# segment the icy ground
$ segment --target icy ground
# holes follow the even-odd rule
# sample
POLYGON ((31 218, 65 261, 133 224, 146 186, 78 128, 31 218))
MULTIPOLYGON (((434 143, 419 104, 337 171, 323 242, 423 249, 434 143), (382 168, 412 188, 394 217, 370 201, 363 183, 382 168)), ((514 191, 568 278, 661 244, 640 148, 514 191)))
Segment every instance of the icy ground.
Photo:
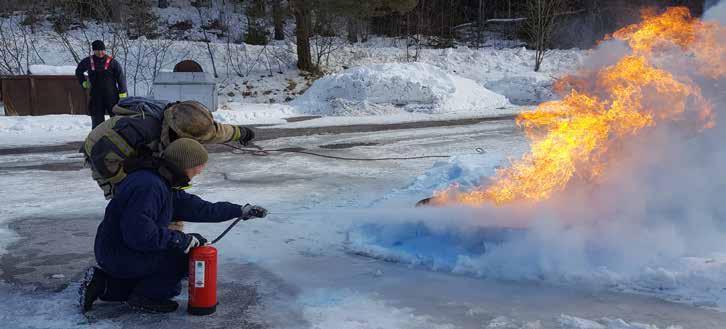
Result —
MULTIPOLYGON (((258 203, 272 210, 268 219, 243 223, 220 242, 220 305, 218 314, 203 318, 186 316, 184 306, 173 315, 140 315, 116 304, 100 304, 88 320, 78 315, 74 309, 76 280, 83 266, 91 261, 92 239, 106 203, 72 149, 0 150, 0 217, 5 226, 0 242, 8 252, 0 258, 0 276, 7 284, 0 286, 0 323, 12 323, 15 328, 70 328, 75 327, 130 328, 145 326, 164 328, 218 327, 223 328, 472 328, 644 329, 667 328, 722 329, 726 321, 726 314, 709 309, 722 307, 723 275, 706 268, 700 274, 713 275, 714 281, 704 281, 701 275, 656 281, 703 287, 694 293, 711 292, 710 299, 667 285, 646 292, 624 280, 619 287, 580 281, 555 282, 546 278, 515 278, 479 277, 469 272, 450 273, 446 268, 413 263, 409 258, 385 258, 380 253, 363 256, 354 247, 364 225, 375 225, 402 244, 380 245, 393 254, 411 246, 399 233, 426 232, 401 228, 405 225, 416 225, 425 218, 432 233, 437 226, 450 231, 475 227, 474 214, 459 210, 411 209, 412 203, 430 193, 431 189, 454 181, 474 185, 473 174, 490 171, 504 158, 517 156, 526 149, 525 141, 510 119, 470 125, 272 138, 259 143, 267 148, 300 147, 327 154, 362 157, 456 154, 458 159, 432 159, 386 162, 345 162, 290 154, 261 157, 235 155, 214 147, 208 171, 198 179, 192 191, 208 199, 258 203), (668 302, 679 297, 684 303, 668 302)), ((445 257, 453 253, 472 256, 470 243, 477 235, 450 235, 463 241, 438 250, 445 257)), ((189 224, 185 230, 213 237, 223 230, 224 224, 189 224)), ((442 247, 442 237, 431 233, 431 241, 418 240, 421 255, 433 255, 429 249, 442 247)), ((371 231, 365 238, 380 239, 385 236, 371 231)))

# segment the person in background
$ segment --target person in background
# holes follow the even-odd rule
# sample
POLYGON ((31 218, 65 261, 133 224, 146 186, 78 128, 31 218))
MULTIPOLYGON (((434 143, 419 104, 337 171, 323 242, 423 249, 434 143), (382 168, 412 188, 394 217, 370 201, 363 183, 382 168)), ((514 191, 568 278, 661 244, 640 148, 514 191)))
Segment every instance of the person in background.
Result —
POLYGON ((84 89, 90 89, 90 94, 89 113, 92 119, 92 127, 95 128, 105 120, 105 115, 113 116, 112 108, 118 103, 119 99, 127 97, 127 88, 126 79, 121 65, 111 56, 106 54, 104 42, 97 40, 92 43, 93 54, 80 62, 77 67, 76 72, 76 76, 79 82, 84 89))

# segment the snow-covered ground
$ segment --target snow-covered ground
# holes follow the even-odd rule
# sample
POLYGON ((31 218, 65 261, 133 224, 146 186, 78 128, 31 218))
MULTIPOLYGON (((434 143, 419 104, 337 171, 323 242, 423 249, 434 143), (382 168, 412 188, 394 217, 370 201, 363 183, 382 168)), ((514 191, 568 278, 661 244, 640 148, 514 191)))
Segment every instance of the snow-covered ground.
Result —
MULTIPOLYGON (((549 52, 540 72, 533 72, 534 52, 523 48, 482 48, 420 49, 416 61, 406 53, 405 40, 373 37, 369 42, 351 45, 343 43, 321 65, 326 75, 316 81, 314 77, 300 72, 295 68, 294 43, 276 42, 264 47, 231 43, 221 40, 211 44, 218 75, 219 110, 215 115, 221 122, 237 124, 276 124, 291 128, 339 125, 392 123, 469 118, 515 114, 526 108, 510 104, 532 104, 552 97, 551 86, 555 78, 574 70, 582 64, 586 51, 576 50, 554 50, 549 52), (284 119, 312 114, 324 116, 319 119, 289 123, 284 119)), ((149 93, 155 71, 170 71, 176 63, 184 59, 196 60, 208 73, 213 69, 206 43, 193 41, 148 40, 142 37, 128 42, 128 48, 116 47, 110 50, 124 68, 129 85, 129 94, 141 96, 149 93)), ((90 117, 54 116, 30 120, 22 118, 0 116, 0 138, 3 146, 62 143, 82 140, 88 131, 90 117)), ((18 72, 32 71, 37 74, 71 74, 75 61, 65 45, 46 22, 33 35, 26 35, 33 48, 26 62, 31 68, 19 67, 18 72)), ((84 31, 72 30, 67 36, 74 51, 84 55, 87 51, 86 39, 104 38, 109 32, 107 26, 90 23, 84 31)), ((197 27, 202 21, 197 12, 181 12, 182 1, 158 13, 161 18, 173 22, 189 20, 197 27)), ((13 16, 0 18, 9 28, 22 17, 13 16)), ((229 19, 239 19, 240 13, 233 13, 229 19)))
MULTIPOLYGON (((405 264, 405 259, 387 263, 370 257, 359 257, 352 248, 361 226, 374 223, 393 233, 403 226, 398 223, 439 222, 441 229, 474 228, 478 222, 465 222, 466 210, 411 209, 412 202, 430 193, 430 188, 454 181, 473 184, 475 175, 491 171, 504 158, 526 151, 526 142, 509 120, 467 126, 282 138, 261 142, 266 148, 299 147, 335 155, 362 157, 456 154, 457 158, 441 161, 427 159, 386 162, 342 162, 297 155, 254 157, 214 152, 207 172, 198 178, 192 191, 210 200, 259 203, 272 211, 268 219, 242 223, 218 244, 220 256, 220 297, 232 299, 221 304, 219 316, 203 319, 185 316, 183 309, 169 317, 142 317, 134 313, 102 311, 92 325, 102 328, 150 326, 172 328, 212 325, 227 327, 244 319, 261 322, 272 328, 520 328, 565 329, 678 328, 718 328, 719 315, 692 306, 664 303, 654 299, 613 292, 581 282, 570 282, 566 288, 545 280, 523 278, 503 282, 490 277, 477 278, 466 272, 455 274, 405 264), (261 301, 242 318, 230 315, 237 301, 228 294, 241 293, 253 286, 261 301), (319 145, 362 144, 348 149, 327 150, 319 145)), ((0 211, 4 224, 24 218, 40 218, 52 215, 56 218, 101 218, 105 202, 85 170, 50 171, 26 168, 32 164, 78 162, 71 152, 0 156, 0 194, 5 196, 0 211)), ((75 313, 73 304, 75 284, 60 293, 23 291, 11 286, 0 286, 0 316, 4 323, 17 323, 20 328, 71 328, 88 322, 75 313)), ((217 224, 188 224, 186 230, 213 237, 224 228, 217 224)), ((469 254, 465 246, 437 244, 442 255, 458 248, 461 255, 469 254)), ((667 289, 646 293, 668 299, 673 291, 667 289)), ((700 282, 705 287, 718 291, 718 282, 700 282)), ((18 240, 4 236, 1 242, 3 246, 18 240)), ((381 236, 369 231, 368 239, 381 236)), ((402 248, 411 245, 401 238, 402 248)), ((424 256, 429 249, 419 249, 424 256)))
MULTIPOLYGON (((316 81, 304 94, 288 104, 266 104, 229 101, 222 103, 214 115, 220 122, 232 124, 257 125, 282 124, 287 128, 315 127, 337 125, 402 123, 407 122, 489 117, 515 114, 526 108, 510 104, 506 97, 491 91, 472 80, 448 73, 432 65, 420 63, 392 63, 388 64, 371 64, 331 74, 316 81), (322 116, 322 118, 286 124, 288 118, 311 115, 322 116)), ((0 134, 5 146, 14 146, 40 144, 56 144, 83 140, 90 129, 90 120, 87 116, 56 115, 40 117, 22 117, 0 116, 0 134)), ((33 67, 43 74, 51 74, 65 69, 43 66, 33 67)))
MULTIPOLYGON (((269 218, 242 223, 220 242, 220 309, 218 315, 206 318, 186 317, 183 308, 170 316, 140 316, 108 303, 90 322, 96 327, 107 328, 152 326, 162 328, 247 326, 281 328, 452 328, 583 329, 724 329, 726 321, 726 255, 723 210, 721 131, 716 128, 684 141, 672 136, 628 150, 644 162, 628 159, 597 188, 579 189, 539 205, 469 208, 412 208, 415 202, 455 183, 463 190, 483 184, 500 167, 527 151, 529 145, 511 119, 440 127, 272 138, 259 143, 267 149, 301 148, 330 155, 367 158, 396 156, 451 155, 447 160, 416 159, 411 161, 349 162, 291 154, 252 156, 213 152, 209 166, 191 191, 209 200, 259 204, 271 209, 269 218)), ((523 105, 550 98, 553 79, 582 65, 587 50, 550 51, 541 72, 531 71, 534 53, 525 49, 422 49, 413 64, 398 40, 374 39, 370 43, 345 46, 323 66, 327 75, 315 81, 291 68, 291 44, 281 43, 266 47, 234 45, 245 57, 232 60, 226 44, 211 45, 219 61, 220 109, 213 115, 221 122, 239 124, 271 124, 280 129, 344 125, 444 120, 512 114, 528 108, 523 105), (322 115, 319 119, 287 123, 288 117, 322 115)), ((0 254, 37 238, 10 230, 10 225, 30 219, 83 220, 100 220, 106 202, 73 151, 13 151, 0 157, 0 254)), ((68 328, 89 325, 73 308, 75 283, 58 293, 0 284, 0 323, 12 323, 21 328, 68 328)), ((91 127, 86 116, 4 117, 0 117, 0 148, 81 141, 91 127)), ((211 65, 203 43, 185 41, 168 44, 171 57, 162 60, 161 69, 169 69, 180 57, 196 59, 208 70, 211 65)), ((149 64, 131 56, 125 65, 138 95, 148 90, 149 74, 139 68, 149 64)), ((84 247, 75 257, 90 258, 93 230, 78 230, 69 239, 84 247)), ((186 230, 214 238, 224 227, 216 224, 188 224, 186 230)), ((47 36, 37 39, 40 50, 65 54, 57 42, 47 36)), ((158 12, 170 20, 188 18, 173 8, 158 12)), ((32 266, 1 274, 10 279, 34 270, 32 266)), ((46 60, 51 65, 69 65, 68 55, 46 60)), ((140 39, 132 47, 148 47, 161 42, 140 39)), ((50 271, 40 275, 47 280, 68 277, 50 271)), ((52 255, 43 257, 46 263, 63 262, 52 255)))
POLYGON ((8 147, 30 145, 40 145, 59 144, 76 141, 83 141, 91 129, 91 121, 89 116, 81 115, 48 115, 46 116, 0 116, 0 143, 1 147, 8 147))
MULTIPOLYGON (((421 49, 416 62, 407 57, 403 40, 374 38, 368 42, 345 46, 333 53, 323 67, 328 74, 316 81, 294 68, 294 53, 291 43, 273 43, 267 47, 218 43, 211 44, 217 58, 219 109, 215 115, 221 122, 239 124, 285 124, 285 128, 361 124, 374 124, 455 119, 516 114, 525 108, 509 104, 531 103, 552 97, 550 87, 556 77, 572 71, 582 63, 585 52, 578 50, 555 50, 550 52, 539 73, 532 70, 534 52, 521 48, 489 48, 421 49), (284 119, 312 114, 324 116, 319 119, 289 123, 284 119)), ((117 49, 115 55, 125 68, 131 95, 145 95, 149 90, 153 69, 169 70, 181 59, 195 59, 209 72, 212 67, 204 42, 149 40, 141 38, 131 41, 129 50, 117 49), (149 57, 135 57, 135 50, 148 50, 163 46, 167 48, 152 64, 149 57)), ((82 140, 88 130, 89 117, 55 116, 31 120, 22 118, 0 116, 0 136, 5 146, 41 144, 55 144, 82 140)), ((31 37, 38 54, 53 53, 57 56, 42 59, 43 64, 31 65, 31 71, 37 74, 72 74, 74 61, 61 41, 47 29, 42 29, 31 37)), ((103 27, 90 24, 86 33, 102 35, 103 27)), ((40 62, 42 58, 32 58, 29 63, 40 62)))

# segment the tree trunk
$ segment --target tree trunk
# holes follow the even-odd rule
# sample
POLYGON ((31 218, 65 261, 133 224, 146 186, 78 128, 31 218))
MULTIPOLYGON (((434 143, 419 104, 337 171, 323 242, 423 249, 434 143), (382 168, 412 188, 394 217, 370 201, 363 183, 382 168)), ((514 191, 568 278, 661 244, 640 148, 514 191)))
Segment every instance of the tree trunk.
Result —
POLYGON ((168 8, 169 6, 169 1, 167 0, 158 0, 158 8, 168 8))
POLYGON ((347 23, 347 27, 348 33, 347 37, 349 42, 352 44, 354 44, 358 42, 358 27, 356 18, 350 17, 349 16, 347 23))
POLYGON ((122 1, 111 1, 111 18, 114 23, 120 23, 122 19, 122 1))
POLYGON ((284 19, 285 15, 281 4, 281 0, 273 0, 273 10, 274 32, 274 40, 285 40, 284 29, 284 19))
POLYGON ((310 43, 310 34, 311 22, 309 5, 306 0, 294 0, 294 12, 296 23, 297 52, 298 58, 298 67, 300 70, 312 72, 315 68, 312 62, 310 43))

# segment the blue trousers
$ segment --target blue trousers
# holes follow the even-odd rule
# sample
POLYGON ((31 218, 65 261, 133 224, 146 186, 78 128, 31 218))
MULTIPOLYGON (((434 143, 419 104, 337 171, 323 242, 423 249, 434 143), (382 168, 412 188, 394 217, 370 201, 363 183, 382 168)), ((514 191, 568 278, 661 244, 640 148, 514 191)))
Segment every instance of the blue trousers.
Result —
POLYGON ((161 261, 157 263, 152 272, 145 276, 134 278, 128 278, 114 277, 113 273, 108 272, 104 269, 106 276, 106 290, 101 294, 100 299, 106 301, 126 301, 132 295, 136 295, 155 300, 164 300, 173 298, 181 293, 181 280, 188 276, 188 255, 177 252, 169 252, 168 257, 164 257, 161 261))

